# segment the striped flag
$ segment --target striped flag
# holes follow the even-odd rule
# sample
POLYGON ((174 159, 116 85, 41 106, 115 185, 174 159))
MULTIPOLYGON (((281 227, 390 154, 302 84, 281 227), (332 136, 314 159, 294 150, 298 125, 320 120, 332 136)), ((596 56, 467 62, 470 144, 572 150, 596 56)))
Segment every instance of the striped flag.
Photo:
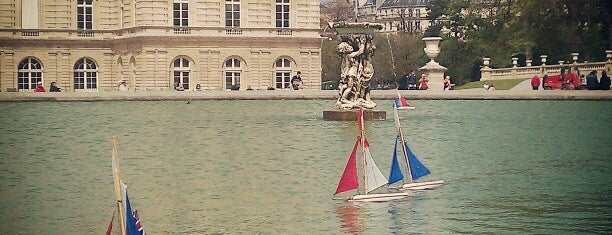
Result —
POLYGON ((106 235, 111 235, 113 225, 115 213, 115 211, 113 211, 113 214, 110 222, 107 228, 106 235))
POLYGON ((362 123, 364 122, 363 115, 363 110, 360 106, 360 108, 357 115, 357 120, 356 120, 358 124, 359 130, 362 131, 364 130, 363 127, 364 124, 362 123))
POLYGON ((145 232, 143 227, 139 219, 138 212, 136 211, 132 211, 131 205, 127 194, 127 190, 126 189, 125 194, 126 220, 126 234, 133 235, 145 235, 145 232))

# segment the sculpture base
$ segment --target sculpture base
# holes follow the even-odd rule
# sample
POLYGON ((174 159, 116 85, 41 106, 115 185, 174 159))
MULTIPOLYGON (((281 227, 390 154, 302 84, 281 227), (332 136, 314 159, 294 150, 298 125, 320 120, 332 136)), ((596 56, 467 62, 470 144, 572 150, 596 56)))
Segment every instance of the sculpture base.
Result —
MULTIPOLYGON (((327 110, 323 112, 323 116, 324 120, 333 121, 356 121, 358 110, 327 110)), ((386 120, 386 112, 378 110, 364 110, 364 120, 386 120)))

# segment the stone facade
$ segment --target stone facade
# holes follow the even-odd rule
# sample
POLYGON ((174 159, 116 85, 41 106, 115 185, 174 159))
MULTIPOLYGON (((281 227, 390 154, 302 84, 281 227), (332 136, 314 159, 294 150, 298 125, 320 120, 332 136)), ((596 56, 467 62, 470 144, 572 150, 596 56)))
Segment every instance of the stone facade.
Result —
POLYGON ((287 89, 291 78, 298 70, 302 72, 303 84, 301 88, 318 90, 321 86, 321 45, 318 0, 87 0, 0 0, 0 87, 1 91, 32 91, 37 82, 42 82, 47 89, 53 80, 65 91, 116 91, 120 80, 127 81, 131 91, 162 90, 174 89, 177 84, 188 90, 195 90, 198 83, 202 90, 261 89, 272 87, 279 89, 287 89))

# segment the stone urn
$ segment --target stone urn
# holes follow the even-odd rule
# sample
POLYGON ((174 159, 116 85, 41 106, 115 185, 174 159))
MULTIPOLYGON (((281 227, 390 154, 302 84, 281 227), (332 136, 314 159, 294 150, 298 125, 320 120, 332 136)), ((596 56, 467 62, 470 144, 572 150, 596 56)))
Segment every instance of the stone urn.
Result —
POLYGON ((439 43, 442 39, 441 37, 426 37, 422 39, 425 43, 426 45, 424 49, 425 52, 427 56, 431 59, 429 63, 434 62, 435 64, 434 58, 436 58, 440 52, 439 43))
POLYGON ((425 75, 428 80, 428 84, 429 90, 443 90, 444 73, 447 69, 438 63, 434 60, 440 52, 439 44, 442 39, 441 37, 426 37, 422 39, 426 45, 424 49, 425 53, 431 60, 424 66, 418 69, 425 75))

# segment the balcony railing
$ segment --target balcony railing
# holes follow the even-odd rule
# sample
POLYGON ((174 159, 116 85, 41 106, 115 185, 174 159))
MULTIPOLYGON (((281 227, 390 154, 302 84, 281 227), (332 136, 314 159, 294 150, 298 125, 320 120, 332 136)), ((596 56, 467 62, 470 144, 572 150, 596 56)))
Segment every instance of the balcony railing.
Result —
POLYGON ((80 37, 91 38, 95 36, 94 32, 89 30, 85 31, 79 31, 77 32, 77 36, 80 37))
POLYGON ((258 37, 256 38, 268 37, 272 38, 281 37, 320 38, 319 33, 320 29, 316 28, 303 29, 289 28, 237 28, 215 27, 195 27, 151 26, 139 26, 137 27, 126 28, 115 30, 76 30, 54 29, 0 29, 0 40, 5 40, 25 38, 34 38, 38 40, 42 40, 51 39, 55 40, 59 39, 66 40, 105 40, 122 39, 134 37, 165 37, 176 36, 221 37, 235 36, 248 37, 258 37))
POLYGON ((242 29, 238 28, 226 28, 226 35, 242 35, 243 32, 242 29))
POLYGON ((174 28, 174 34, 191 34, 191 29, 189 28, 174 28))
POLYGON ((39 36, 39 32, 37 31, 22 31, 21 34, 21 36, 26 37, 37 37, 39 36))

